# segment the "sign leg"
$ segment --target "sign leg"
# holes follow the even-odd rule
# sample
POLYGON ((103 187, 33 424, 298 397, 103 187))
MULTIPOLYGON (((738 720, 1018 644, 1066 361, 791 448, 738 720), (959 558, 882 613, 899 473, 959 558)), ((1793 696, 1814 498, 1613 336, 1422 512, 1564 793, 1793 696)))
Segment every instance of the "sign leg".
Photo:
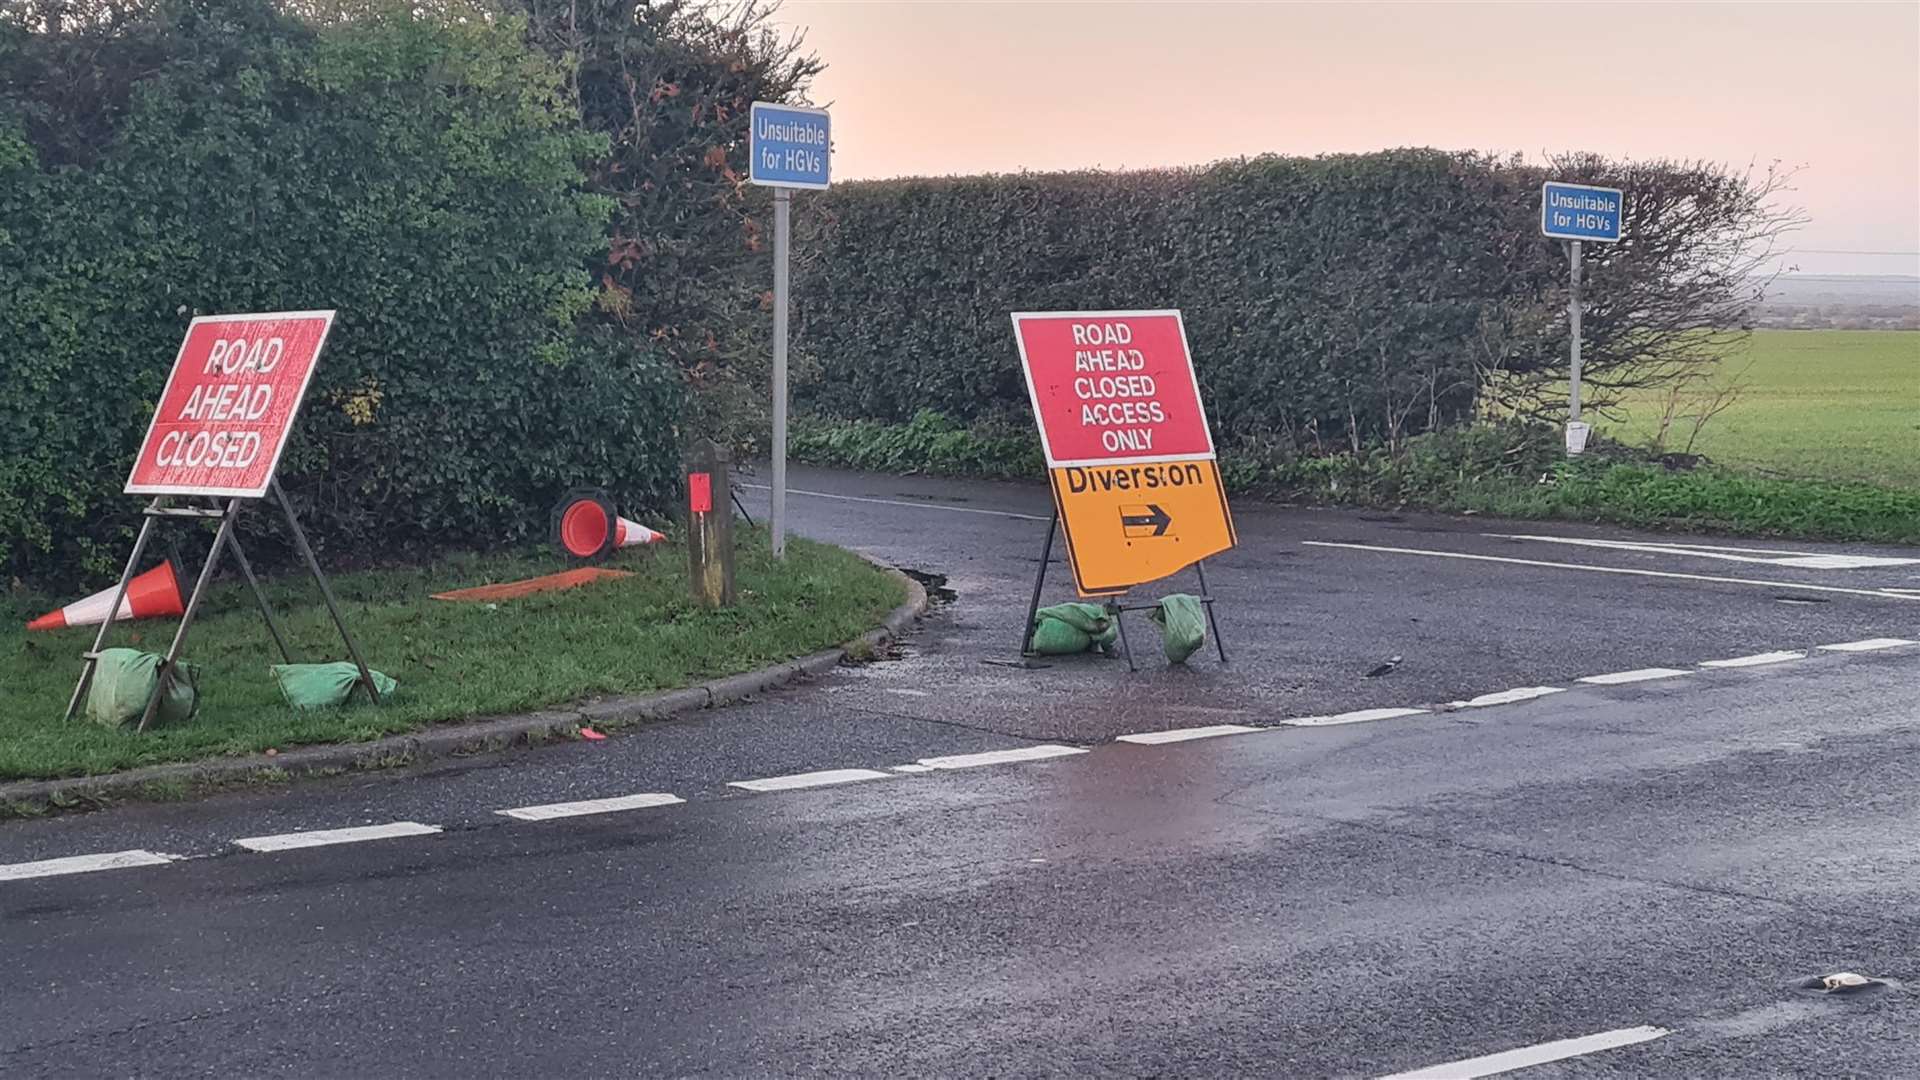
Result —
POLYGON ((155 685, 136 728, 136 733, 145 732, 157 711, 158 704, 172 683, 175 665, 183 648, 191 623, 204 596, 220 558, 231 539, 241 500, 236 498, 228 501, 210 551, 198 577, 172 641, 159 669, 155 685))
POLYGON ((229 539, 238 566, 253 595, 284 662, 288 664, 295 663, 285 637, 236 534, 229 539))
POLYGON ((1582 246, 1580 240, 1573 240, 1569 242, 1570 274, 1569 312, 1571 351, 1570 355, 1569 402, 1570 421, 1579 422, 1582 416, 1581 387, 1583 374, 1581 345, 1582 331, 1581 279, 1582 267, 1582 246))
POLYGON ((1210 631, 1215 642, 1220 661, 1224 664, 1228 662, 1214 612, 1214 602, 1207 584, 1203 560, 1194 563, 1210 631))
MULTIPOLYGON (((120 606, 124 603, 131 579, 149 541, 154 522, 153 516, 146 516, 116 591, 114 599, 97 631, 92 647, 85 655, 83 670, 63 719, 71 721, 82 705, 97 667, 98 656, 118 613, 120 606)), ((149 510, 160 508, 164 503, 164 497, 156 497, 149 506, 149 510)))
POLYGON ((1125 628, 1122 606, 1115 600, 1110 600, 1107 604, 1107 609, 1115 624, 1122 645, 1122 649, 1130 672, 1138 672, 1125 628))
POLYGON ((271 481, 271 490, 282 508, 299 552, 319 587, 326 606, 360 674, 360 685, 364 687, 371 702, 376 705, 380 704, 380 697, 369 670, 339 611, 337 602, 299 523, 293 506, 276 478, 271 481))
POLYGON ((1035 622, 1056 531, 1059 525, 1059 517, 1057 511, 1049 521, 1024 626, 1020 655, 1024 657, 1032 654, 1032 641, 1035 630, 1035 622))

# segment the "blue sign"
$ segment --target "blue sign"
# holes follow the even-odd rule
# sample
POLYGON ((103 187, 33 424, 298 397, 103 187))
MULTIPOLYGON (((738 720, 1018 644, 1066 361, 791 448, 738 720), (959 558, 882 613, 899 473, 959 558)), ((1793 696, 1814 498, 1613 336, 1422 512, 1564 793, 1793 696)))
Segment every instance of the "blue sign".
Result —
POLYGON ((1623 193, 1616 189, 1546 181, 1542 188, 1541 224, 1544 235, 1559 239, 1617 242, 1622 238, 1623 193))
POLYGON ((827 110, 758 102, 754 102, 750 113, 750 183, 767 186, 825 189, 829 186, 830 122, 827 110))

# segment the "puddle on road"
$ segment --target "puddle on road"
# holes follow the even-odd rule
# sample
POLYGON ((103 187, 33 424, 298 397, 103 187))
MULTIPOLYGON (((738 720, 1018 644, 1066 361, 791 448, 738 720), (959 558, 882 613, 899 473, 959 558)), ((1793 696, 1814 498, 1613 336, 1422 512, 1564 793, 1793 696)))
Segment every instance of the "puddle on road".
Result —
POLYGON ((947 587, 948 577, 945 575, 901 566, 900 571, 917 582, 927 591, 931 608, 937 608, 949 605, 957 599, 957 591, 947 587))

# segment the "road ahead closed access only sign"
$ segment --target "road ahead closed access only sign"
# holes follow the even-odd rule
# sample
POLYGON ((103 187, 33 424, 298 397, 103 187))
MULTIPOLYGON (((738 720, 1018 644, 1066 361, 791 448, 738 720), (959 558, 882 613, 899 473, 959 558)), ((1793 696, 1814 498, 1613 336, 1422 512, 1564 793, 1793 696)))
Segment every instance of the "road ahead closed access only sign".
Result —
POLYGON ((1236 539, 1179 311, 1014 313, 1014 327, 1078 591, 1085 596, 1113 595, 1169 575, 1234 546, 1236 539))
POLYGON ((265 496, 333 319, 332 310, 200 317, 192 320, 124 490, 129 494, 180 495, 257 498, 265 496))

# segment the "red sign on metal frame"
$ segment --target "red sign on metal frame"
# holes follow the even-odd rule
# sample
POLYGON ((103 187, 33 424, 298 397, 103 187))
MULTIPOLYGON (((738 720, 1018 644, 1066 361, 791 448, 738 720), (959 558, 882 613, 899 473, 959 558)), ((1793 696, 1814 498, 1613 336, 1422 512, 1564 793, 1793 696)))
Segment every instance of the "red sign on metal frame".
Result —
POLYGON ((186 495, 259 498, 266 494, 336 312, 330 310, 197 317, 191 322, 124 490, 127 494, 186 495))

